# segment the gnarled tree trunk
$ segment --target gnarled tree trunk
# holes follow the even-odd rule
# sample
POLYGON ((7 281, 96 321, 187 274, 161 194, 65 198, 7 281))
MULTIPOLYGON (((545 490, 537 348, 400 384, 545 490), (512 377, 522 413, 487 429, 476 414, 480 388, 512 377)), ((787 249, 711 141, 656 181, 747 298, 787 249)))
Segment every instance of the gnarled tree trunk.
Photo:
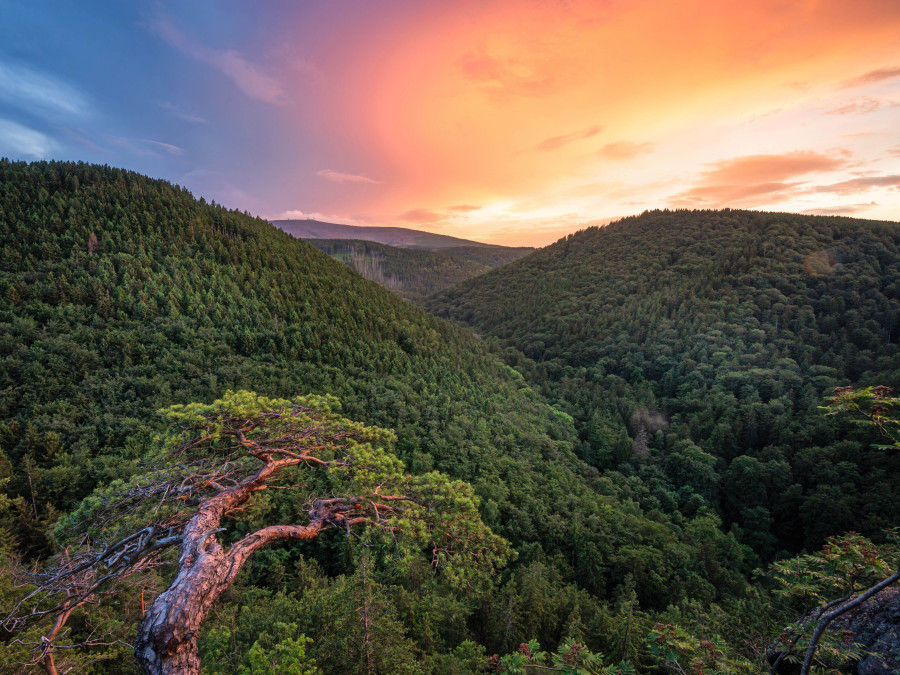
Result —
POLYGON ((186 526, 179 556, 177 576, 169 588, 155 599, 140 624, 134 650, 138 662, 150 675, 199 675, 201 671, 198 644, 200 626, 215 602, 231 584, 252 553, 274 541, 285 539, 312 539, 319 535, 326 518, 341 517, 336 511, 345 508, 346 501, 336 499, 317 502, 309 525, 267 527, 238 541, 227 550, 217 541, 216 534, 225 514, 245 503, 255 491, 263 489, 273 467, 270 463, 251 479, 206 501, 186 526))

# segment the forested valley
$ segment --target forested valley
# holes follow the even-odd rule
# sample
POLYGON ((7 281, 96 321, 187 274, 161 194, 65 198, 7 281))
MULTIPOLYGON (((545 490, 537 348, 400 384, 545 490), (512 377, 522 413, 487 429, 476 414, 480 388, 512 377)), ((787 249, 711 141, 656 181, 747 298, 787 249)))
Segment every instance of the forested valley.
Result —
POLYGON ((727 527, 764 560, 818 545, 827 535, 854 530, 871 534, 900 522, 900 454, 870 447, 871 436, 827 420, 818 408, 835 386, 895 384, 900 373, 900 231, 895 224, 836 218, 730 211, 651 212, 572 235, 522 261, 449 290, 430 301, 432 311, 470 324, 505 350, 504 355, 549 402, 573 416, 579 436, 577 454, 590 465, 640 479, 666 509, 691 514, 706 506, 723 516, 727 527))
MULTIPOLYGON (((654 212, 585 231, 428 298, 429 314, 263 220, 207 202, 172 184, 103 165, 0 162, 0 609, 4 616, 0 673, 46 668, 47 621, 17 620, 17 603, 42 582, 39 571, 103 541, 108 495, 146 485, 150 463, 196 430, 210 451, 296 406, 310 419, 355 430, 366 470, 433 490, 424 526, 406 516, 370 536, 333 525, 314 538, 279 542, 255 552, 191 639, 208 673, 768 673, 767 648, 778 638, 799 650, 810 638, 803 614, 844 594, 850 576, 854 593, 896 570, 900 450, 885 446, 874 427, 819 410, 836 386, 896 386, 900 367, 900 229, 893 223, 738 211, 654 212), (440 564, 446 548, 433 537, 442 506, 462 509, 465 535, 492 545, 488 562, 475 551, 471 570, 440 564), (251 420, 245 427, 227 427, 225 409, 251 420), (423 536, 403 544, 403 526, 423 536)), ((175 548, 92 594, 53 638, 59 672, 139 673, 132 646, 150 605, 175 579, 175 548)), ((221 523, 212 540, 234 548, 265 526, 298 523, 314 496, 382 495, 372 475, 346 477, 337 463, 324 477, 298 472, 292 484, 259 492, 221 523)), ((821 667, 832 673, 871 657, 842 632, 823 641, 821 667)), ((231 470, 229 461, 202 489, 226 489, 231 470)), ((188 463, 178 458, 168 465, 167 486, 188 463)), ((300 454, 306 466, 337 461, 300 454)), ((44 610, 60 600, 51 594, 42 599, 44 610)), ((208 531, 195 549, 208 552, 208 531)))
POLYGON ((427 297, 439 291, 524 256, 532 250, 525 248, 458 246, 434 251, 399 247, 363 240, 329 239, 306 239, 307 243, 351 267, 362 276, 413 302, 421 303, 427 297))

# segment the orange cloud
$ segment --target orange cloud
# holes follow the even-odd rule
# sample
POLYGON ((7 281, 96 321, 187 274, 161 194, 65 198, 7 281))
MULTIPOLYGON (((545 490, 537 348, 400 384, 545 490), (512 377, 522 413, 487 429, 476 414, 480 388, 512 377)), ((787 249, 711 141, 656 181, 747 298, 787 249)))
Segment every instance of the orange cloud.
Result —
POLYGON ((345 173, 336 171, 329 169, 324 169, 316 172, 316 175, 341 184, 348 183, 380 184, 382 182, 367 177, 363 175, 345 173))
POLYGON ((749 183, 769 181, 783 181, 790 178, 811 173, 839 170, 847 165, 847 159, 810 151, 796 151, 780 154, 752 155, 734 158, 715 163, 715 168, 704 174, 704 184, 740 183, 749 183))
POLYGON ((645 142, 637 143, 629 141, 619 141, 606 144, 598 151, 598 155, 607 159, 618 160, 624 160, 633 158, 637 156, 651 152, 656 144, 649 142, 645 142))
POLYGON ((797 151, 775 155, 752 155, 728 159, 715 163, 713 168, 703 174, 700 184, 673 197, 674 203, 680 205, 697 205, 701 204, 721 206, 736 204, 766 204, 788 199, 803 182, 785 182, 789 179, 809 174, 839 170, 847 165, 847 159, 809 151, 797 151))
POLYGON ((475 205, 462 204, 448 207, 448 210, 458 212, 471 212, 476 211, 482 209, 482 207, 475 205))
MULTIPOLYGON (((350 13, 342 30, 354 38, 353 47, 322 40, 329 47, 296 54, 329 65, 329 78, 341 77, 342 87, 307 103, 330 108, 310 122, 291 109, 299 139, 326 138, 330 156, 353 156, 353 170, 385 182, 379 190, 322 191, 310 197, 309 210, 378 213, 383 223, 438 222, 449 232, 485 239, 506 225, 523 230, 573 213, 586 220, 678 203, 703 206, 787 204, 789 208, 807 209, 820 199, 827 208, 842 200, 812 192, 815 185, 853 180, 849 169, 899 156, 887 150, 900 144, 900 132, 890 121, 889 97, 838 86, 900 82, 896 40, 900 32, 900 3, 896 0, 829 0, 717 3, 706 0, 644 0, 637 2, 582 0, 461 0, 451 3, 420 3, 415 12, 350 13), (466 211, 448 205, 483 204, 483 211, 466 211), (852 159, 827 149, 840 146, 853 150, 852 159), (882 101, 877 109, 863 94, 882 101), (882 138, 857 136, 878 131, 882 138), (380 59, 361 58, 376 52, 380 59)), ((896 192, 869 213, 887 218, 900 199, 896 192)))
POLYGON ((538 150, 547 151, 553 150, 576 141, 586 139, 596 135, 602 131, 603 127, 599 125, 595 125, 584 130, 563 135, 556 136, 548 138, 541 142, 536 146, 538 150))
POLYGON ((900 67, 894 67, 890 68, 883 68, 870 71, 864 74, 845 81, 842 86, 845 88, 850 88, 875 83, 893 78, 900 77, 900 67))

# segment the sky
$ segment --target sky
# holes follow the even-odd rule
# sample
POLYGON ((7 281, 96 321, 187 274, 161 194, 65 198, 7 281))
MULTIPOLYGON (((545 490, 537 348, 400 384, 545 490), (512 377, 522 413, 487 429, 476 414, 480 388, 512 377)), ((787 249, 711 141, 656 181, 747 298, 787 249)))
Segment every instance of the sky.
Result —
POLYGON ((541 246, 589 225, 656 208, 743 208, 900 220, 900 0, 298 0, 64 1, 0 0, 0 155, 18 160, 63 159, 111 164, 170 180, 209 200, 271 219, 308 218, 356 225, 403 226, 493 243, 541 246))

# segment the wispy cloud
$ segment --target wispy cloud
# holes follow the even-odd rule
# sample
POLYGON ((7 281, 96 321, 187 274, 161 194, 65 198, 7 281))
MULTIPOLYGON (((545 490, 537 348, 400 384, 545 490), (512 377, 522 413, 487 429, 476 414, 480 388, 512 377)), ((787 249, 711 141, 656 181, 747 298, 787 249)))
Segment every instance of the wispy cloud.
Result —
POLYGON ((825 193, 834 193, 842 195, 854 194, 878 188, 889 188, 900 189, 900 175, 884 175, 882 176, 873 176, 857 178, 828 185, 822 185, 814 188, 814 192, 825 193))
POLYGON ((77 131, 66 127, 62 127, 61 130, 73 141, 93 152, 105 154, 111 151, 98 145, 93 141, 86 137, 81 131, 77 131))
POLYGON ((555 136, 542 141, 535 147, 539 150, 548 151, 556 149, 576 141, 586 139, 599 134, 604 128, 599 125, 595 125, 583 130, 563 135, 555 136))
POLYGON ((870 71, 854 78, 849 79, 842 83, 842 88, 848 88, 861 86, 899 77, 900 77, 900 67, 892 67, 888 68, 883 68, 870 71))
POLYGON ((110 142, 132 154, 138 156, 160 156, 158 151, 162 151, 174 156, 181 156, 185 155, 184 149, 172 144, 149 139, 117 137, 110 137, 110 142))
POLYGON ((881 105, 879 100, 866 97, 858 100, 848 102, 826 111, 825 114, 832 115, 865 114, 876 111, 881 105))
POLYGON ((598 151, 598 155, 608 159, 619 160, 623 160, 630 159, 642 154, 646 154, 653 151, 655 144, 650 142, 643 142, 639 143, 628 141, 619 141, 606 144, 598 151))
POLYGON ((259 66, 249 62, 238 51, 212 49, 193 42, 175 25, 161 18, 157 18, 149 23, 149 27, 164 40, 183 53, 215 68, 225 75, 242 91, 249 97, 271 104, 281 104, 284 94, 284 86, 279 79, 259 66))
POLYGON ((878 205, 873 201, 868 203, 853 204, 816 208, 800 211, 804 214, 817 215, 851 215, 878 205))
POLYGON ((704 174, 704 182, 712 184, 725 183, 743 183, 769 181, 782 181, 792 177, 813 173, 837 170, 846 166, 848 162, 847 157, 808 151, 796 151, 779 154, 767 154, 751 155, 733 158, 715 163, 712 169, 704 174))
POLYGON ((316 175, 341 184, 348 183, 381 184, 381 181, 375 180, 363 175, 346 173, 337 171, 330 169, 324 169, 316 172, 316 175))
POLYGON ((208 122, 205 118, 185 112, 170 102, 159 102, 158 105, 161 109, 165 110, 181 120, 193 123, 204 124, 208 122))
POLYGON ((0 99, 5 101, 30 113, 55 120, 62 118, 83 117, 87 115, 90 107, 87 98, 74 87, 50 75, 19 65, 0 62, 0 99))
POLYGON ((39 159, 48 157, 56 148, 56 144, 49 136, 10 120, 0 119, 0 154, 14 158, 39 159))
POLYGON ((145 143, 149 144, 152 146, 159 148, 172 155, 177 156, 185 156, 185 150, 178 146, 171 144, 148 139, 143 139, 145 143))
POLYGON ((678 205, 708 205, 715 206, 771 203, 789 198, 804 181, 789 181, 809 174, 833 171, 846 167, 848 160, 844 152, 841 156, 824 154, 810 151, 797 151, 780 154, 752 155, 728 159, 713 164, 711 169, 703 174, 697 185, 672 197, 672 203, 678 205))
POLYGON ((447 207, 448 211, 461 212, 463 213, 476 211, 481 209, 484 207, 475 205, 461 204, 447 207))

